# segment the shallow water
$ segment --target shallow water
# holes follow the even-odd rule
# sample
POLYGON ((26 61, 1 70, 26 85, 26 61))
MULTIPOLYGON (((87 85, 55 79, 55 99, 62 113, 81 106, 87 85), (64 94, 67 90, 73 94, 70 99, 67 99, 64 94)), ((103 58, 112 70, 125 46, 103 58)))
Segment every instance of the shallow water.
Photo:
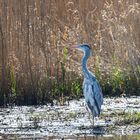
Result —
POLYGON ((95 126, 93 129, 92 120, 85 106, 84 99, 81 99, 78 101, 75 100, 71 101, 64 106, 57 106, 59 105, 52 106, 48 105, 42 106, 18 106, 6 108, 0 108, 0 139, 5 137, 9 139, 11 138, 15 139, 16 137, 24 139, 30 139, 34 138, 39 139, 78 139, 83 140, 81 139, 110 140, 136 140, 140 139, 140 124, 133 123, 129 124, 129 123, 125 124, 123 120, 126 113, 130 113, 132 117, 136 112, 140 112, 140 97, 133 97, 129 98, 105 98, 104 103, 102 107, 102 112, 101 117, 95 120, 95 126))
MULTIPOLYGON (((126 136, 94 136, 82 137, 84 138, 80 137, 82 138, 77 138, 77 140, 140 140, 140 136, 134 135, 136 136, 130 136, 124 135, 126 136)), ((73 139, 75 139, 74 137, 73 139)))
POLYGON ((13 140, 22 140, 20 139, 25 140, 140 140, 140 135, 115 135, 116 136, 112 135, 96 136, 95 135, 87 136, 86 135, 82 136, 64 136, 66 137, 58 136, 34 136, 28 135, 24 136, 16 135, 0 135, 0 140, 2 139, 13 140))
POLYGON ((140 140, 140 134, 139 136, 137 135, 130 136, 128 135, 121 136, 123 135, 119 136, 90 136, 76 137, 71 137, 73 136, 69 137, 60 138, 58 137, 51 137, 47 139, 61 140, 63 139, 66 140, 140 140))

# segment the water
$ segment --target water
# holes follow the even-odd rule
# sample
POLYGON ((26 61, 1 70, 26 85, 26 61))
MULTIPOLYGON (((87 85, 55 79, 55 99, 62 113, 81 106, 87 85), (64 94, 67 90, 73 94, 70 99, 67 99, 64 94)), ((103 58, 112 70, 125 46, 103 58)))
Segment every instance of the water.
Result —
MULTIPOLYGON (((128 136, 124 135, 126 136, 92 136, 77 138, 71 138, 71 139, 84 140, 140 140, 140 136, 135 135, 137 136, 128 136)), ((67 138, 65 139, 69 139, 70 138, 67 138)))
POLYGON ((84 99, 77 101, 75 100, 71 101, 64 106, 59 106, 57 105, 53 106, 49 105, 39 106, 18 106, 6 108, 0 108, 0 139, 31 139, 76 139, 81 140, 85 139, 88 140, 92 139, 99 140, 140 140, 140 124, 136 122, 129 122, 127 118, 134 118, 135 114, 140 112, 140 97, 132 97, 130 98, 104 98, 104 104, 102 107, 102 113, 100 118, 95 118, 95 126, 93 129, 92 120, 90 115, 87 111, 85 106, 84 99), (129 117, 126 117, 128 113, 129 117))
POLYGON ((66 136, 68 137, 64 136, 66 137, 58 136, 33 136, 27 135, 27 136, 11 135, 0 135, 0 139, 6 139, 10 140, 11 139, 15 139, 13 140, 18 139, 18 140, 20 139, 25 140, 29 139, 27 140, 45 140, 43 139, 48 140, 140 140, 140 135, 123 135, 117 136, 119 135, 114 136, 112 135, 96 136, 90 135, 92 136, 85 136, 87 135, 81 136, 66 136))

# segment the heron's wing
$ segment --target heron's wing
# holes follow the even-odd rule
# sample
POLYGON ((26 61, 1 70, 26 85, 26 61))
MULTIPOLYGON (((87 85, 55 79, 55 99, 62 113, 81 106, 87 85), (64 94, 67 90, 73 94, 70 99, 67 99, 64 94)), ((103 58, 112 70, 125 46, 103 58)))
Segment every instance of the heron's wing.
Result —
POLYGON ((100 109, 101 107, 101 106, 103 103, 103 96, 101 88, 97 79, 93 81, 93 86, 92 84, 93 92, 94 95, 93 95, 100 109))
POLYGON ((101 106, 103 103, 103 97, 102 93, 98 80, 97 79, 93 81, 92 87, 93 93, 92 91, 93 95, 93 96, 96 108, 97 108, 97 111, 95 113, 96 116, 99 116, 101 111, 101 106))
POLYGON ((88 105, 94 116, 99 116, 101 111, 101 106, 103 102, 103 98, 102 94, 101 89, 97 80, 96 79, 92 80, 94 79, 85 79, 84 81, 83 88, 85 99, 88 105))

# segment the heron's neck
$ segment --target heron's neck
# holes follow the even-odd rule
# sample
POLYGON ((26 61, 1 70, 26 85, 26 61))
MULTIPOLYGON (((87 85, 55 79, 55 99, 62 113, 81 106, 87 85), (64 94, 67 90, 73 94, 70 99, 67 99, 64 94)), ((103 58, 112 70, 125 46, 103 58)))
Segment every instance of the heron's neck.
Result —
POLYGON ((88 69, 87 66, 87 61, 90 55, 90 52, 85 52, 82 60, 82 66, 83 74, 85 78, 89 78, 90 74, 88 69))

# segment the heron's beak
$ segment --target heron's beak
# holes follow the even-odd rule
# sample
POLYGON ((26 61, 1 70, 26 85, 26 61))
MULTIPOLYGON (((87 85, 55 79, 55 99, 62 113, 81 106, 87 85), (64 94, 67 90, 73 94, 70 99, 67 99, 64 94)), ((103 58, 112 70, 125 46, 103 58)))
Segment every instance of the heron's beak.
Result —
POLYGON ((79 45, 74 45, 70 47, 73 49, 78 49, 79 45))

